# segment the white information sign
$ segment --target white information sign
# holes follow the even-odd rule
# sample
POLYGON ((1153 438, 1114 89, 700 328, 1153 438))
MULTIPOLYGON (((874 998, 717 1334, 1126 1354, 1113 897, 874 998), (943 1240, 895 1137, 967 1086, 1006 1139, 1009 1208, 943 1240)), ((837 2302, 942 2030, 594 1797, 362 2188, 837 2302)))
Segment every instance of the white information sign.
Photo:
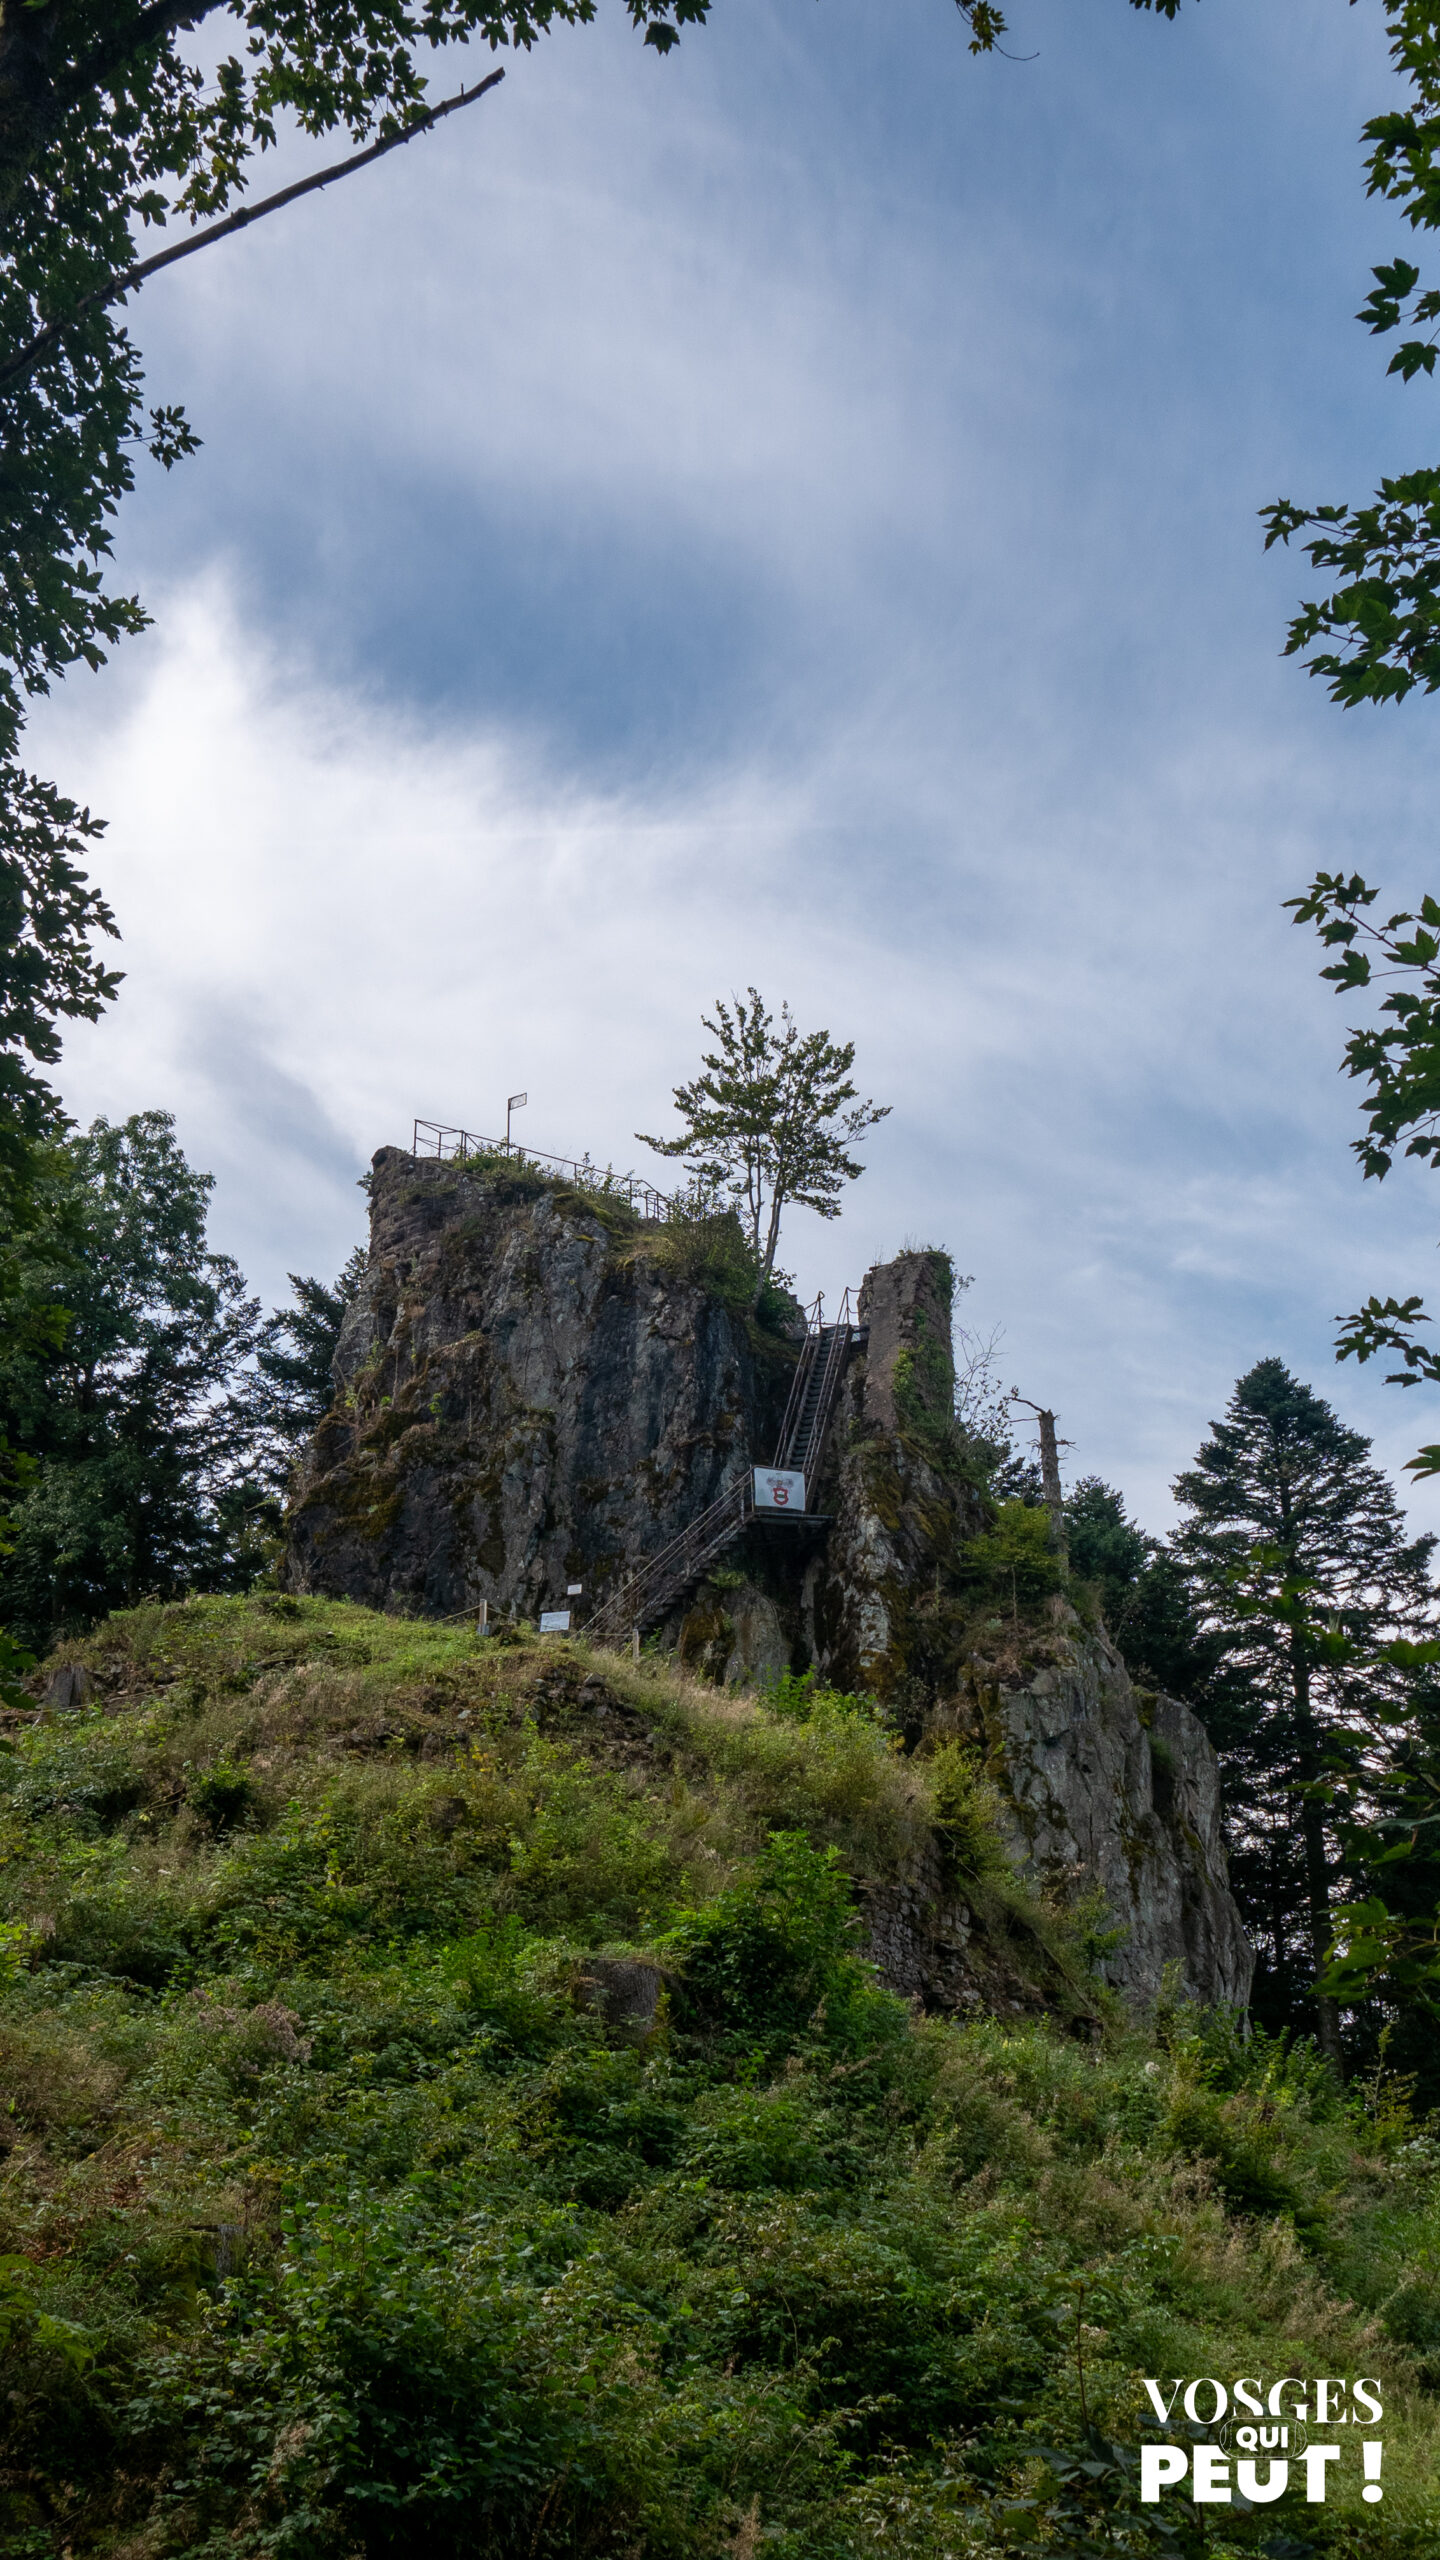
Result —
POLYGON ((804 1474, 800 1471, 764 1469, 753 1470, 754 1498, 757 1510, 803 1514, 806 1506, 806 1490, 804 1474))
POLYGON ((569 1633, 571 1625, 571 1612, 567 1610, 542 1611, 539 1620, 539 1632, 543 1634, 569 1633))

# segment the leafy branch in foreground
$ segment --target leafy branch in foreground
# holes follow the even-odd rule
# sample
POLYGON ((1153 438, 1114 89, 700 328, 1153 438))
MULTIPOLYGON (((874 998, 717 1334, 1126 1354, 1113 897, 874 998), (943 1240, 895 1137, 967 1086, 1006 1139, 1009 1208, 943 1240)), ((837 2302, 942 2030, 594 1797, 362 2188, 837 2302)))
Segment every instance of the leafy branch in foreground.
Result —
MULTIPOLYGON (((85 313, 123 299, 151 277, 203 249, 377 161, 496 88, 506 75, 501 67, 479 82, 419 114, 410 124, 340 161, 296 181, 253 205, 242 205, 226 217, 195 231, 97 285, 67 314, 52 321, 27 344, 0 361, 0 387, 26 377, 85 313)), ((148 449, 168 469, 199 446, 180 409, 171 408, 152 411, 153 439, 148 449)))
POLYGON ((60 1055, 59 1021, 96 1018, 119 984, 118 974, 106 968, 92 947, 92 934, 115 935, 114 918, 75 860, 102 831, 101 825, 46 783, 15 767, 8 792, 0 796, 0 1182, 14 1204, 30 1162, 30 1147, 55 1112, 54 1096, 25 1059, 52 1065, 60 1055))
MULTIPOLYGON (((1326 598, 1304 603, 1290 625, 1285 654, 1305 654, 1309 672, 1326 678, 1333 698, 1348 708, 1366 700, 1399 700, 1417 686, 1432 692, 1440 685, 1440 469, 1424 468, 1382 481, 1373 502, 1355 509, 1341 503, 1304 508, 1284 498, 1262 510, 1267 549, 1307 531, 1306 553, 1317 568, 1337 574, 1340 582, 1326 598)), ((1435 0, 1387 0, 1391 60, 1411 91, 1408 108, 1369 119, 1362 132, 1370 147, 1367 191, 1399 206, 1413 230, 1440 228, 1440 8, 1435 0)), ((1372 270, 1376 284, 1356 317, 1377 337, 1401 329, 1431 333, 1405 336, 1387 368, 1406 382, 1434 373, 1440 342, 1433 333, 1440 320, 1440 290, 1421 286, 1420 270, 1402 257, 1372 270)))
MULTIPOLYGON (((1365 1134, 1351 1143, 1367 1178, 1384 1179, 1398 1151, 1440 1169, 1440 902, 1427 894, 1416 911, 1400 910, 1377 922, 1368 913, 1379 893, 1360 876, 1320 872, 1304 895, 1285 902, 1298 924, 1314 923, 1324 945, 1339 955, 1321 974, 1342 993, 1389 983, 1377 1023, 1349 1032, 1343 1055, 1345 1071, 1369 1087, 1362 1106, 1365 1134)), ((1430 1322, 1418 1294, 1402 1299, 1372 1295, 1359 1310, 1342 1320, 1336 1355, 1362 1364, 1385 1353, 1400 1361, 1387 1375, 1388 1384, 1440 1384, 1440 1345, 1420 1338, 1417 1328, 1430 1322)), ((1430 1444, 1407 1463, 1417 1478, 1440 1474, 1440 1444, 1430 1444)))

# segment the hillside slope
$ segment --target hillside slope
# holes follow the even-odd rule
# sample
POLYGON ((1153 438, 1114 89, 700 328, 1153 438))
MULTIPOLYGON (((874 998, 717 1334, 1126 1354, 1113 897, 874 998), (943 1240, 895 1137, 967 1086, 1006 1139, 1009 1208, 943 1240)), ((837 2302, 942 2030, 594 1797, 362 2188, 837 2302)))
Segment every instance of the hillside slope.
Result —
POLYGON ((866 1704, 787 1681, 768 1706, 689 1684, 668 1666, 279 1596, 135 1611, 70 1651, 81 1703, 10 1718, 1 1760, 0 2511, 4 2552, 45 2560, 251 2553, 324 2560, 376 2555, 915 2555, 1254 2552, 1429 2560, 1439 2541, 1440 2147, 1383 2088, 1340 2095, 1317 2064, 1171 2004, 1141 2033, 1090 1968, 1102 1933, 1030 1898, 1009 1869, 987 1787, 958 1745, 906 1759, 866 1704), (1385 2384, 1385 2503, 1366 2508, 1350 2440, 1324 2506, 1140 2508, 1132 2457, 1146 2424, 1141 2375, 1379 2375, 1385 2384), (859 1910, 922 1857, 964 1884, 982 1983, 1005 2014, 929 2019, 885 1989, 859 1955, 859 1910))

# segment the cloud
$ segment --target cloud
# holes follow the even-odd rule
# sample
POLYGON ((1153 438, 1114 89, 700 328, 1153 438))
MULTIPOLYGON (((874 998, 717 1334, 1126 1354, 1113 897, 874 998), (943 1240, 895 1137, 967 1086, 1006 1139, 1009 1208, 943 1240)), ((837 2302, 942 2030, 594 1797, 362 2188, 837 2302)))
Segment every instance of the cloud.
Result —
POLYGON ((414 1115, 495 1131, 509 1090, 529 1089, 528 1142, 630 1165, 671 1084, 694 1064, 700 1011, 715 994, 752 981, 858 1043, 864 1087, 894 1104, 838 1229, 799 1214, 786 1241, 804 1289, 836 1289, 919 1225, 951 1242, 1023 1383, 1061 1405, 1080 1466, 1114 1474, 1152 1509, 1238 1367, 1271 1348, 1321 1364, 1330 1312, 1385 1272, 1413 1273, 1426 1230, 1423 1194, 1359 1195, 1342 1157, 1325 1002, 1276 929, 1237 956, 1231 905, 1175 896, 1185 951, 1161 956, 1132 892, 1161 805, 1179 842, 1196 826, 1174 771, 1155 773, 1121 837, 1107 813, 1108 868, 1080 847, 1083 899, 1061 889, 1045 907, 1044 846, 1014 845, 1034 910, 1017 948, 1011 897, 987 915, 963 869, 920 902, 825 898, 826 847, 856 799, 876 790, 872 739, 819 741, 809 767, 738 766, 704 785, 589 794, 512 739, 431 723, 354 698, 265 647, 214 580, 168 600, 126 710, 82 755, 84 787, 117 817, 105 868, 126 929, 127 982, 112 1019, 70 1040, 65 1092, 79 1113, 170 1104, 194 1159, 220 1174, 217 1234, 270 1293, 289 1269, 336 1268, 360 1227, 355 1182, 375 1145, 407 1142, 414 1115))
POLYGON ((723 0, 709 29, 659 65, 615 27, 579 31, 514 64, 498 97, 373 171, 157 283, 140 309, 156 396, 185 398, 208 442, 197 463, 139 493, 122 544, 160 619, 101 681, 68 685, 36 725, 45 756, 114 821, 101 869, 125 927, 128 982, 112 1019, 68 1043, 66 1093, 82 1113, 171 1104, 194 1158, 218 1171, 217 1232, 271 1295, 288 1269, 336 1269, 358 1231, 357 1174, 419 1114, 491 1129, 522 1086, 531 1143, 628 1162, 697 1054, 701 1008, 750 981, 857 1044, 864 1089, 893 1104, 838 1228, 799 1218, 785 1243, 803 1287, 834 1290, 913 1231, 948 1239, 1023 1391, 1060 1407, 1075 1467, 1118 1480, 1152 1520, 1240 1368, 1279 1350, 1398 1460, 1433 1424, 1331 1356, 1332 1317, 1372 1288, 1426 1286, 1434 1212, 1414 1171, 1362 1187, 1347 1158, 1354 1098, 1335 1076, 1344 1019, 1278 904, 1319 865, 1374 868, 1401 893, 1430 862, 1426 716, 1343 722, 1276 652, 1300 567, 1260 554, 1254 509, 1281 486, 1328 495, 1394 437, 1400 412, 1348 317, 1388 218, 1360 198, 1351 128, 1386 76, 1376 30, 1305 0, 1281 27, 1228 0, 1160 29, 1127 10, 1033 6, 1040 64, 975 66, 938 0, 834 0, 800 20, 776 0, 723 0))

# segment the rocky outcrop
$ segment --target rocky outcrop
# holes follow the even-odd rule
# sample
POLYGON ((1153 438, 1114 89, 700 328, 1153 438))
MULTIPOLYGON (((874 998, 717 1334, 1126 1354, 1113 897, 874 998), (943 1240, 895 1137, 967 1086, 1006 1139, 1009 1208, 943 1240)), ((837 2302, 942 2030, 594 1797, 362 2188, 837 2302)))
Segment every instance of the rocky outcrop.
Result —
POLYGON ((1116 1943, 1103 1962, 1106 1974, 1134 2005, 1153 2001, 1169 1966, 1190 1998, 1243 2006, 1248 1996, 1255 1957, 1228 1886, 1217 1758, 1199 1719, 1182 1702, 1137 1689, 1103 1631, 1087 1634, 1063 1600, 1051 1606, 1067 1625, 1051 1659, 1010 1680, 970 1673, 969 1698, 975 1728, 1000 1793, 1013 1850, 1022 1870, 1071 1901, 1089 1895, 1116 1943))
MULTIPOLYGON (((960 1692, 931 1721, 934 1738, 954 1736, 977 1746, 998 1802, 1002 1829, 1021 1879, 1061 1909, 1089 1908, 1103 1974, 1133 2010, 1151 2007, 1168 1980, 1184 1996, 1203 2004, 1246 2005, 1255 1957, 1229 1890, 1216 1756, 1199 1721, 1183 1703, 1137 1689, 1103 1632, 1088 1633, 1062 1600, 1045 1660, 1004 1668, 971 1663, 960 1692)), ((909 1873, 871 1897, 870 1927, 873 1952, 892 1985, 941 2010, 1018 2009, 1038 2004, 1035 1969, 1007 1962, 1004 1935, 978 1921, 973 1898, 948 1875, 939 1843, 909 1873)))
MULTIPOLYGON (((963 1886, 949 1872, 940 1843, 933 1842, 900 1878, 870 1887, 864 1897, 867 1949, 886 1985, 936 2015, 1041 2013, 1054 2005, 1055 1986, 1044 1985, 1034 1949, 1008 1944, 1005 1931, 990 1928, 963 1886)), ((1099 2016, 1099 2001, 1083 1997, 1065 2004, 1070 2018, 1099 2016)))
POLYGON ((910 1250, 869 1272, 858 1296, 858 1319, 867 1339, 861 1410, 866 1422, 883 1432, 948 1430, 953 1416, 955 1379, 952 1334, 953 1271, 947 1254, 939 1250, 910 1250))
POLYGON ((454 1614, 478 1604, 530 1616, 568 1601, 583 1616, 614 1574, 665 1544, 770 1442, 794 1364, 794 1344, 762 1337, 746 1315, 688 1274, 667 1232, 524 1170, 438 1163, 385 1148, 372 1163, 370 1269, 343 1327, 335 1363, 337 1403, 307 1451, 292 1501, 285 1573, 290 1587, 405 1611, 454 1614))
MULTIPOLYGON (((758 1329, 733 1281, 735 1234, 646 1226, 620 1205, 503 1163, 439 1164, 386 1148, 373 1160, 370 1268, 339 1339, 335 1405, 307 1452, 292 1502, 285 1576, 292 1587, 406 1612, 458 1615, 485 1599, 496 1615, 570 1606, 582 1621, 616 1576, 653 1556, 744 1470, 774 1450, 797 1341, 758 1329)), ((1185 1707, 1138 1692, 1101 1631, 1087 1631, 1062 1599, 1038 1630, 981 1615, 967 1550, 992 1513, 954 1417, 948 1257, 919 1251, 872 1270, 860 1298, 864 1342, 853 1358, 810 1498, 818 1523, 751 1528, 661 1630, 694 1668, 715 1681, 749 1680, 813 1666, 831 1684, 882 1698, 911 1746, 958 1734, 984 1756, 1022 1873, 1068 1900, 1089 1896, 1097 1929, 1115 1933, 1105 1969, 1133 2004, 1153 2000, 1169 1964, 1196 1999, 1243 2001, 1252 1962, 1226 1882, 1215 1755, 1185 1707)), ((978 1923, 934 1843, 915 1872, 871 1898, 872 1941, 889 1979, 938 2008, 1017 2005, 1035 1997, 1035 1982, 978 1923)))
POLYGON ((965 1545, 986 1522, 987 1502, 967 1471, 966 1447, 955 1425, 951 1308, 953 1277, 948 1257, 937 1251, 908 1252, 868 1273, 858 1301, 866 1347, 850 1368, 845 1402, 820 1484, 823 1505, 834 1523, 807 1590, 806 1642, 827 1676, 838 1686, 879 1695, 918 1736, 927 1703, 952 1687, 964 1651, 968 1616, 963 1587, 965 1545))

